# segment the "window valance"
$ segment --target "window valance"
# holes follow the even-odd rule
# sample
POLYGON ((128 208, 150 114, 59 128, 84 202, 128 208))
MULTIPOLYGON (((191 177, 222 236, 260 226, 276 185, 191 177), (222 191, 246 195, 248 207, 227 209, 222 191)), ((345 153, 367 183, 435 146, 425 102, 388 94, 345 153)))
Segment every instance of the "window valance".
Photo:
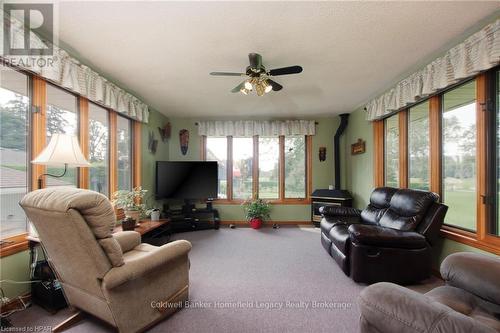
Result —
MULTIPOLYGON (((148 106, 136 97, 117 86, 90 68, 82 64, 77 60, 69 55, 65 50, 53 45, 53 56, 14 56, 6 55, 2 56, 8 63, 29 71, 49 80, 55 84, 70 90, 92 101, 114 110, 136 120, 147 123, 149 114, 148 106)), ((11 45, 22 49, 24 45, 24 29, 23 24, 11 17, 11 45)), ((43 40, 30 30, 30 44, 32 48, 47 48, 48 42, 43 40)))
POLYGON ((445 55, 435 60, 422 69, 399 82, 396 86, 377 98, 366 104, 367 120, 373 120, 379 119, 390 113, 398 110, 438 91, 495 66, 500 63, 500 18, 470 37, 460 44, 447 51, 445 55))
POLYGON ((218 136, 223 137, 227 136, 244 137, 249 137, 257 135, 261 136, 300 135, 315 135, 315 120, 285 120, 283 121, 276 120, 272 121, 198 121, 198 134, 201 136, 218 136))

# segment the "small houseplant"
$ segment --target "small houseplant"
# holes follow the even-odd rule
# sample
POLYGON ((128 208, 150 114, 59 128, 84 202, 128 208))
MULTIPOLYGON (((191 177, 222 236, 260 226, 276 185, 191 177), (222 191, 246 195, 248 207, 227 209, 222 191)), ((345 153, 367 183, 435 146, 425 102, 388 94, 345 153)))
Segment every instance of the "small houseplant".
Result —
POLYGON ((126 216, 133 218, 137 223, 140 219, 140 218, 146 214, 145 204, 141 203, 147 191, 142 189, 142 187, 136 187, 131 191, 125 190, 121 190, 117 191, 113 194, 113 198, 112 202, 115 207, 122 208, 126 216))
POLYGON ((262 225, 264 221, 270 218, 270 213, 271 207, 270 203, 261 199, 257 199, 253 200, 248 200, 243 203, 246 218, 250 225, 254 229, 259 229, 262 225))

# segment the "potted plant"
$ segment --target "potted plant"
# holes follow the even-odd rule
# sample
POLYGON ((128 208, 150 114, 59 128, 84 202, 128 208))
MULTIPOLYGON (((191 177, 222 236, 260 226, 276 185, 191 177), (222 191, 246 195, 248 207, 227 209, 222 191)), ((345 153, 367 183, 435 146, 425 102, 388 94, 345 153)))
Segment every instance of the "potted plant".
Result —
POLYGON ((125 190, 121 190, 117 191, 113 194, 113 198, 112 202, 115 207, 122 208, 126 216, 132 218, 138 222, 142 216, 144 216, 146 212, 145 205, 141 203, 147 191, 142 189, 142 187, 136 187, 131 191, 125 190))
POLYGON ((251 224, 249 225, 254 229, 259 229, 262 225, 265 220, 270 218, 270 214, 271 206, 268 202, 261 199, 256 199, 254 200, 249 200, 243 203, 247 221, 251 224))

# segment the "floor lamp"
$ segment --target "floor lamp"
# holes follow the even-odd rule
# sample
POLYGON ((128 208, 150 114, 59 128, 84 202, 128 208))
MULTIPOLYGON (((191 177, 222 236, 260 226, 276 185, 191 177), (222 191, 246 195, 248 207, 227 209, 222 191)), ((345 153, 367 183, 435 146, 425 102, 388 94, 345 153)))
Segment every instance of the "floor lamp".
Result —
POLYGON ((38 189, 41 189, 43 184, 43 176, 49 176, 59 178, 63 177, 66 173, 68 167, 88 167, 91 165, 84 156, 79 145, 77 137, 64 134, 53 134, 49 143, 45 148, 32 162, 34 164, 59 167, 64 165, 64 170, 62 174, 58 175, 47 173, 41 174, 38 178, 38 189))

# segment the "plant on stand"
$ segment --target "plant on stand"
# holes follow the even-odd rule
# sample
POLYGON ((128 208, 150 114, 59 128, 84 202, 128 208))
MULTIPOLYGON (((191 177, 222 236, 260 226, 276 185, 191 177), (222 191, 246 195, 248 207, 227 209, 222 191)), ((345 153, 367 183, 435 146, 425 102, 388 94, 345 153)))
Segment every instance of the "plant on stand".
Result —
POLYGON ((146 215, 146 205, 142 203, 142 201, 148 190, 143 190, 142 187, 135 187, 132 191, 124 190, 120 190, 113 193, 112 200, 112 204, 116 207, 123 209, 126 216, 131 218, 138 222, 139 222, 140 218, 146 215))
POLYGON ((243 203, 244 210, 246 215, 246 218, 250 225, 253 229, 259 229, 262 225, 265 220, 270 219, 270 213, 271 207, 270 203, 264 200, 260 199, 256 199, 254 200, 248 200, 243 203))

